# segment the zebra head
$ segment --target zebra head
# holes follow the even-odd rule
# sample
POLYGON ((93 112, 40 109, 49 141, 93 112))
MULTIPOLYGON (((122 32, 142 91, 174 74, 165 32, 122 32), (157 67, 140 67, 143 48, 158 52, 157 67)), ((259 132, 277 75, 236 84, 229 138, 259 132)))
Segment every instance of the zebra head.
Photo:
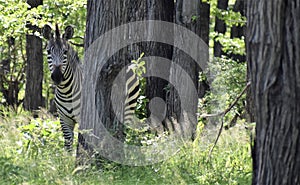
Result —
POLYGON ((74 31, 72 26, 68 26, 65 28, 65 32, 61 37, 60 31, 57 24, 56 27, 55 34, 53 34, 53 32, 50 26, 46 25, 43 30, 43 36, 48 40, 47 49, 47 53, 48 63, 51 74, 51 78, 57 86, 58 85, 64 80, 64 74, 66 70, 66 68, 68 64, 68 57, 71 47, 68 43, 68 40, 72 38, 74 31))

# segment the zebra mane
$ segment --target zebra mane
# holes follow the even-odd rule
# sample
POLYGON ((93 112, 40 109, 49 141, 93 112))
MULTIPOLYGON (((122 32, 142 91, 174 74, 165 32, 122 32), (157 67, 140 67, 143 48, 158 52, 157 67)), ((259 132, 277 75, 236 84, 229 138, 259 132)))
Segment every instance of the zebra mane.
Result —
POLYGON ((78 65, 79 64, 80 66, 81 63, 79 58, 78 53, 70 44, 71 43, 67 43, 67 44, 69 48, 69 52, 71 56, 72 60, 71 58, 71 63, 74 64, 78 65))
POLYGON ((50 43, 54 45, 56 45, 60 48, 62 48, 64 45, 67 46, 67 47, 69 51, 69 55, 70 63, 74 65, 71 65, 74 67, 81 64, 78 54, 78 53, 72 46, 68 41, 67 39, 61 37, 61 35, 58 24, 55 24, 55 35, 54 39, 52 36, 52 41, 50 43))
POLYGON ((56 26, 55 33, 56 39, 60 39, 60 32, 58 26, 58 24, 56 24, 55 28, 56 26))

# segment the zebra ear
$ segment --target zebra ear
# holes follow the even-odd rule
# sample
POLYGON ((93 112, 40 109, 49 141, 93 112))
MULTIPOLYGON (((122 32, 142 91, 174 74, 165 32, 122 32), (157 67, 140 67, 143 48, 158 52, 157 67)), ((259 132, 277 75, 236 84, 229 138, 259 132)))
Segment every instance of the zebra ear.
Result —
POLYGON ((48 40, 54 37, 53 36, 53 35, 51 27, 49 25, 45 25, 43 29, 43 36, 48 40))
POLYGON ((65 33, 63 34, 63 38, 65 38, 67 40, 71 39, 73 37, 74 31, 73 27, 71 26, 67 26, 65 29, 65 33))

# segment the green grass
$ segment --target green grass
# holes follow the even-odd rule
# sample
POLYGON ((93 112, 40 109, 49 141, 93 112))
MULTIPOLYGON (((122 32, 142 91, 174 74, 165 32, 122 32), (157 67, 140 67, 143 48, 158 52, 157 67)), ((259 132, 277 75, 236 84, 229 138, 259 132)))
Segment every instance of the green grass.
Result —
POLYGON ((163 162, 154 165, 137 167, 117 165, 111 162, 105 162, 102 168, 91 167, 85 171, 79 173, 73 174, 76 160, 74 156, 67 153, 63 150, 63 139, 59 128, 59 124, 58 120, 44 113, 37 119, 32 118, 29 113, 24 112, 14 113, 12 111, 2 112, 0 119, 0 185, 5 184, 21 184, 25 185, 38 184, 108 184, 126 184, 130 185, 135 184, 210 184, 250 184, 252 175, 251 159, 250 155, 249 138, 244 129, 237 126, 227 131, 223 131, 219 141, 212 154, 210 161, 208 161, 208 153, 218 130, 204 130, 198 138, 193 142, 185 143, 175 155, 163 162))

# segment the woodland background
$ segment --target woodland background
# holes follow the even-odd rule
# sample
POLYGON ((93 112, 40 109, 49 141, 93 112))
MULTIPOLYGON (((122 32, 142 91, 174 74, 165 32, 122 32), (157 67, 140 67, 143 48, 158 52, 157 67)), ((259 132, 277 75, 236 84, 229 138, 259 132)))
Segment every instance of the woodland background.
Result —
MULTIPOLYGON (((300 158, 296 155, 299 150, 299 128, 297 120, 297 97, 298 87, 296 82, 284 83, 288 74, 299 74, 292 70, 298 60, 299 43, 290 40, 297 40, 299 29, 295 17, 300 5, 291 0, 284 2, 263 1, 260 5, 258 1, 234 0, 205 0, 194 2, 178 0, 174 2, 163 0, 123 0, 119 2, 101 1, 39 0, 15 1, 0 1, 0 149, 0 184, 175 184, 240 184, 274 184, 284 182, 288 184, 299 183, 299 165, 293 162, 300 158), (62 28, 71 24, 75 29, 75 37, 70 41, 83 61, 84 52, 93 41, 106 31, 122 24, 134 21, 151 19, 169 21, 183 26, 193 31, 203 39, 209 47, 209 69, 215 73, 212 83, 208 83, 204 72, 200 72, 181 51, 158 43, 144 43, 131 46, 139 52, 131 53, 125 48, 110 59, 124 65, 123 59, 137 60, 142 54, 166 57, 180 64, 191 76, 198 89, 199 102, 195 102, 195 111, 190 115, 197 120, 194 137, 183 145, 177 153, 166 161, 147 166, 135 167, 121 165, 99 158, 83 171, 76 168, 76 157, 64 151, 62 135, 53 100, 54 86, 51 81, 47 63, 45 47, 46 41, 39 33, 45 24, 58 25, 62 28), (92 21, 100 23, 104 27, 93 27, 92 21), (271 166, 257 164, 266 164, 275 159, 275 165, 271 166), (291 153, 284 153, 286 146, 290 146, 291 153), (288 169, 292 175, 285 175, 284 169, 288 169), (289 156, 283 160, 276 160, 282 156, 289 156), (275 153, 274 143, 279 143, 275 153), (274 174, 281 174, 283 178, 274 176, 274 174), (266 151, 263 155, 259 155, 261 151, 266 151), (263 146, 265 140, 269 145, 263 146), (290 112, 279 111, 286 109, 290 112), (98 12, 92 7, 97 7, 98 12), (257 139, 254 139, 255 131, 257 139)), ((178 98, 175 90, 168 86, 167 82, 155 78, 141 79, 143 96, 139 98, 136 114, 141 120, 149 115, 147 106, 150 98, 157 96, 172 102, 178 98)), ((155 142, 156 133, 116 129, 114 123, 106 122, 107 127, 126 143, 139 145, 155 142)), ((177 104, 170 103, 167 110, 168 118, 178 114, 177 104)), ((105 117, 112 117, 110 107, 103 113, 105 117)))

